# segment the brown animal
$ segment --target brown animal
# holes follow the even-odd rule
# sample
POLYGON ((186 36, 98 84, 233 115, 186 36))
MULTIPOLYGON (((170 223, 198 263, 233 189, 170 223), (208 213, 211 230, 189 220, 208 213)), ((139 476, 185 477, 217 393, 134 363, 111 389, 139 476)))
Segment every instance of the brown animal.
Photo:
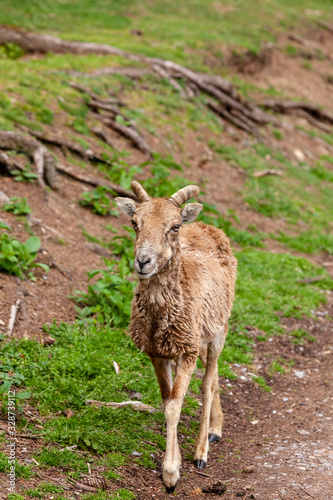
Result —
POLYGON ((237 262, 233 254, 228 240, 222 230, 199 222, 187 225, 182 223, 195 220, 202 208, 200 203, 190 203, 180 208, 183 203, 199 194, 198 186, 188 186, 180 190, 168 199, 150 198, 141 185, 134 180, 131 185, 139 203, 127 198, 115 198, 119 209, 129 216, 136 233, 134 269, 140 279, 132 303, 132 315, 130 325, 130 334, 137 347, 148 354, 153 364, 160 387, 167 427, 167 442, 163 468, 163 479, 168 493, 173 492, 179 477, 179 469, 181 461, 177 438, 177 428, 182 404, 198 355, 206 369, 202 384, 202 409, 199 432, 194 453, 194 463, 200 470, 206 466, 209 442, 221 439, 223 418, 219 395, 217 361, 224 344, 234 297, 237 262), (171 370, 171 360, 176 362, 175 378, 173 382, 171 370))

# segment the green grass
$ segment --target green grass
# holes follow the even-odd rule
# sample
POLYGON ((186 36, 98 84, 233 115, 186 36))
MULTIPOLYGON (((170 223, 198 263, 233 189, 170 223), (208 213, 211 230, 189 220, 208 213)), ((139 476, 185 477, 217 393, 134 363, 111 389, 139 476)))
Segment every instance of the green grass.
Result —
MULTIPOLYGON (((283 218, 288 225, 293 235, 282 232, 270 235, 273 239, 277 239, 291 249, 307 253, 318 253, 323 250, 331 254, 333 250, 332 225, 331 214, 333 210, 332 183, 333 178, 331 170, 325 166, 324 162, 331 163, 331 157, 323 157, 314 167, 302 162, 295 166, 280 153, 273 152, 260 144, 239 151, 235 147, 212 144, 215 151, 223 156, 227 161, 244 169, 248 175, 244 197, 245 201, 256 211, 265 216, 276 220, 283 218), (272 168, 272 164, 282 172, 283 177, 267 176, 259 178, 253 177, 253 173, 272 168), (300 225, 300 220, 303 224, 303 231, 300 225), (304 231, 306 225, 310 228, 304 231)), ((258 234, 254 235, 262 240, 267 236, 258 234)), ((242 238, 246 237, 244 232, 242 238)))
POLYGON ((111 44, 124 49, 138 52, 148 55, 162 57, 193 65, 202 65, 203 53, 210 50, 218 62, 223 60, 223 45, 227 44, 257 51, 260 47, 263 40, 274 41, 277 34, 288 26, 297 24, 305 18, 314 19, 325 19, 332 6, 330 0, 304 0, 300 2, 292 1, 265 0, 259 3, 251 3, 251 8, 244 8, 243 2, 234 2, 229 5, 211 0, 204 2, 197 0, 166 1, 159 0, 152 3, 144 3, 134 0, 125 3, 112 0, 102 0, 97 4, 90 0, 59 2, 42 7, 39 1, 13 0, 4 6, 2 13, 2 23, 22 26, 33 31, 55 31, 57 35, 68 39, 92 41, 111 44), (305 9, 321 11, 321 16, 311 16, 305 9), (143 36, 131 35, 131 29, 142 30, 143 36))
MULTIPOLYGON (((21 478, 28 479, 33 476, 32 468, 31 466, 20 464, 16 458, 15 463, 15 474, 17 478, 21 478)), ((8 463, 8 458, 7 454, 1 451, 0 452, 0 472, 7 473, 5 474, 9 473, 11 465, 9 464, 8 463)))

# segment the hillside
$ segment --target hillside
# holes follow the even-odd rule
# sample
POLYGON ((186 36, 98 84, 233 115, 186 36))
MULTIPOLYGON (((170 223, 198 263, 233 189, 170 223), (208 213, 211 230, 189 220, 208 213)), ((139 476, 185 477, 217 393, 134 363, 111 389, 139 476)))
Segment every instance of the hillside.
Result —
POLYGON ((219 362, 221 398, 225 418, 223 439, 211 445, 208 465, 202 473, 191 465, 201 403, 202 365, 198 362, 183 409, 179 430, 182 461, 181 478, 174 495, 178 498, 253 498, 265 500, 333 499, 332 396, 333 235, 332 231, 333 135, 333 16, 331 0, 239 2, 186 1, 128 2, 73 0, 44 4, 15 0, 2 7, 0 21, 0 357, 2 412, 0 416, 0 499, 8 496, 8 391, 15 390, 16 456, 16 489, 8 499, 166 499, 161 468, 165 447, 166 435, 158 385, 149 358, 137 350, 127 335, 131 299, 136 283, 132 269, 134 233, 126 217, 118 212, 112 198, 129 193, 132 178, 139 180, 151 196, 169 196, 189 182, 200 186, 199 200, 205 207, 199 219, 226 231, 238 260, 237 292, 227 342, 219 362), (157 409, 154 413, 86 404, 88 400, 111 402, 138 400, 157 409))

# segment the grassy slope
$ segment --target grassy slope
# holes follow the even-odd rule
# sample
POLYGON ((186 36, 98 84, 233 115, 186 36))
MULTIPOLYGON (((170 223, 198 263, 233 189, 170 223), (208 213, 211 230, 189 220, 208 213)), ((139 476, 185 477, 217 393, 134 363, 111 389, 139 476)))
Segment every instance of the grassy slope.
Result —
MULTIPOLYGON (((158 387, 146 356, 137 352, 122 329, 105 327, 102 320, 107 312, 115 322, 120 313, 110 296, 97 305, 98 323, 81 318, 77 325, 52 326, 50 333, 56 338, 55 346, 43 347, 32 341, 1 343, 1 352, 4 362, 0 368, 4 380, 13 380, 17 387, 34 388, 31 402, 39 407, 41 415, 48 418, 43 427, 44 440, 63 445, 74 444, 91 451, 91 469, 101 470, 111 480, 118 476, 115 469, 129 459, 133 450, 143 454, 136 460, 148 467, 155 467, 151 454, 156 446, 164 450, 165 441, 161 434, 162 414, 148 415, 134 412, 88 408, 84 403, 85 399, 120 401, 128 398, 128 391, 141 391, 145 403, 159 407, 158 387), (70 408, 76 413, 73 417, 55 416, 56 412, 70 408), (122 372, 116 376, 112 363, 115 359, 120 364, 122 372), (104 455, 102 459, 93 454, 96 450, 104 455)), ((320 10, 324 13, 333 10, 331 1, 284 2, 279 1, 251 2, 251 9, 244 9, 244 2, 234 2, 234 10, 223 13, 223 5, 215 2, 190 1, 176 2, 103 2, 77 1, 55 3, 47 14, 38 8, 39 2, 12 1, 2 9, 0 21, 40 31, 52 31, 65 38, 110 43, 125 49, 168 58, 198 68, 204 68, 207 55, 211 52, 217 60, 222 60, 225 45, 256 50, 287 25, 312 16, 306 9, 320 10), (131 29, 142 29, 143 37, 129 35, 131 29)), ((269 335, 282 332, 278 315, 297 316, 308 314, 325 300, 324 289, 332 285, 328 277, 314 285, 298 283, 299 279, 326 273, 304 259, 284 254, 272 254, 246 246, 264 244, 265 237, 254 230, 245 232, 206 211, 206 220, 226 228, 233 240, 246 247, 237 253, 239 264, 238 288, 228 341, 220 362, 220 374, 234 376, 228 363, 251 363, 251 342, 244 327, 248 325, 262 329, 262 341, 269 335)), ((0 59, 0 128, 13 129, 19 123, 37 128, 50 124, 67 127, 76 139, 90 141, 85 121, 87 110, 80 95, 67 85, 69 77, 64 74, 52 74, 53 70, 77 69, 85 72, 103 66, 129 63, 116 58, 60 56, 49 55, 43 59, 27 61, 0 59)), ((296 236, 273 235, 293 248, 315 252, 323 249, 333 253, 331 236, 321 234, 329 223, 329 210, 333 208, 330 193, 333 180, 326 164, 332 159, 324 159, 315 171, 305 164, 297 169, 279 155, 273 160, 285 173, 284 181, 273 178, 249 179, 244 197, 257 211, 273 218, 286 217, 295 230, 296 236), (295 225, 300 218, 307 226, 307 235, 295 225), (313 189, 305 194, 304 190, 309 184, 313 189)), ((210 144, 218 154, 249 172, 267 168, 267 155, 272 153, 257 146, 239 151, 222 147, 219 143, 221 128, 214 116, 206 112, 199 102, 185 104, 166 82, 149 81, 150 89, 134 93, 130 82, 113 78, 85 82, 97 92, 104 93, 107 86, 115 92, 123 85, 137 123, 156 135, 165 124, 172 125, 172 134, 181 134, 184 127, 208 127, 215 142, 210 144)), ((70 451, 63 455, 64 472, 75 479, 80 472, 87 472, 86 462, 70 451)), ((56 448, 44 449, 36 456, 41 468, 60 465, 56 448)), ((193 379, 184 412, 195 415, 198 405, 195 395, 199 391, 200 381, 193 379)), ((25 492, 26 497, 40 498, 52 492, 55 498, 63 498, 62 493, 47 486, 43 489, 25 492)), ((159 174, 155 176, 169 193, 182 184, 181 180, 165 183, 162 166, 156 161, 159 174)), ((193 434, 196 424, 181 431, 189 436, 183 445, 190 457, 193 447, 193 434)), ((115 169, 112 178, 127 187, 131 175, 123 175, 124 164, 120 164, 120 170, 115 169)), ((20 472, 28 478, 32 471, 27 467, 20 472)), ((120 498, 130 498, 131 493, 119 491, 120 498)), ((149 182, 146 187, 154 192, 159 187, 149 182)), ((130 249, 125 256, 126 266, 131 260, 130 249)), ((40 433, 30 421, 28 430, 40 433)), ((124 239, 120 246, 128 248, 131 243, 124 239)), ((0 469, 5 470, 6 464, 2 456, 0 469)), ((124 295, 127 308, 131 294, 124 295)), ((23 418, 19 423, 22 427, 27 423, 23 418)), ((105 148, 105 152, 112 156, 113 152, 105 148)), ((92 494, 89 498, 104 498, 92 494)))

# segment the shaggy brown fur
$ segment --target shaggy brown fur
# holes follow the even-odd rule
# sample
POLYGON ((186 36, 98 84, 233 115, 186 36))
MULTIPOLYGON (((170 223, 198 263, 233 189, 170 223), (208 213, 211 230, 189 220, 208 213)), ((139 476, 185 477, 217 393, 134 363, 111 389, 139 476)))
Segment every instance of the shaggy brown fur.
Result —
POLYGON ((136 231, 135 258, 134 267, 140 279, 132 303, 132 315, 130 325, 130 334, 136 346, 148 354, 152 361, 160 386, 167 424, 167 446, 163 467, 163 477, 168 492, 172 492, 179 477, 180 456, 177 440, 177 426, 183 401, 198 355, 207 370, 202 385, 203 399, 200 427, 194 458, 195 466, 202 468, 206 466, 209 441, 221 438, 223 416, 220 404, 218 388, 217 359, 223 347, 233 303, 237 263, 227 238, 221 230, 200 222, 182 226, 183 221, 194 220, 202 208, 200 204, 186 204, 182 211, 179 206, 190 198, 197 195, 199 190, 195 185, 184 188, 168 199, 150 198, 138 183, 133 182, 132 188, 141 204, 136 204, 131 199, 116 198, 119 208, 132 218, 132 224, 136 231), (170 360, 176 360, 176 375, 173 383, 170 360))
MULTIPOLYGON (((159 357, 173 359, 183 354, 198 356, 201 344, 201 339, 212 340, 229 320, 234 297, 234 287, 236 272, 236 260, 233 256, 228 239, 220 229, 199 223, 182 226, 179 231, 179 244, 175 246, 173 256, 168 265, 163 271, 153 275, 149 280, 140 280, 132 304, 132 317, 130 325, 130 334, 137 347, 152 357, 159 357)), ((162 203, 166 200, 157 200, 162 203)))

